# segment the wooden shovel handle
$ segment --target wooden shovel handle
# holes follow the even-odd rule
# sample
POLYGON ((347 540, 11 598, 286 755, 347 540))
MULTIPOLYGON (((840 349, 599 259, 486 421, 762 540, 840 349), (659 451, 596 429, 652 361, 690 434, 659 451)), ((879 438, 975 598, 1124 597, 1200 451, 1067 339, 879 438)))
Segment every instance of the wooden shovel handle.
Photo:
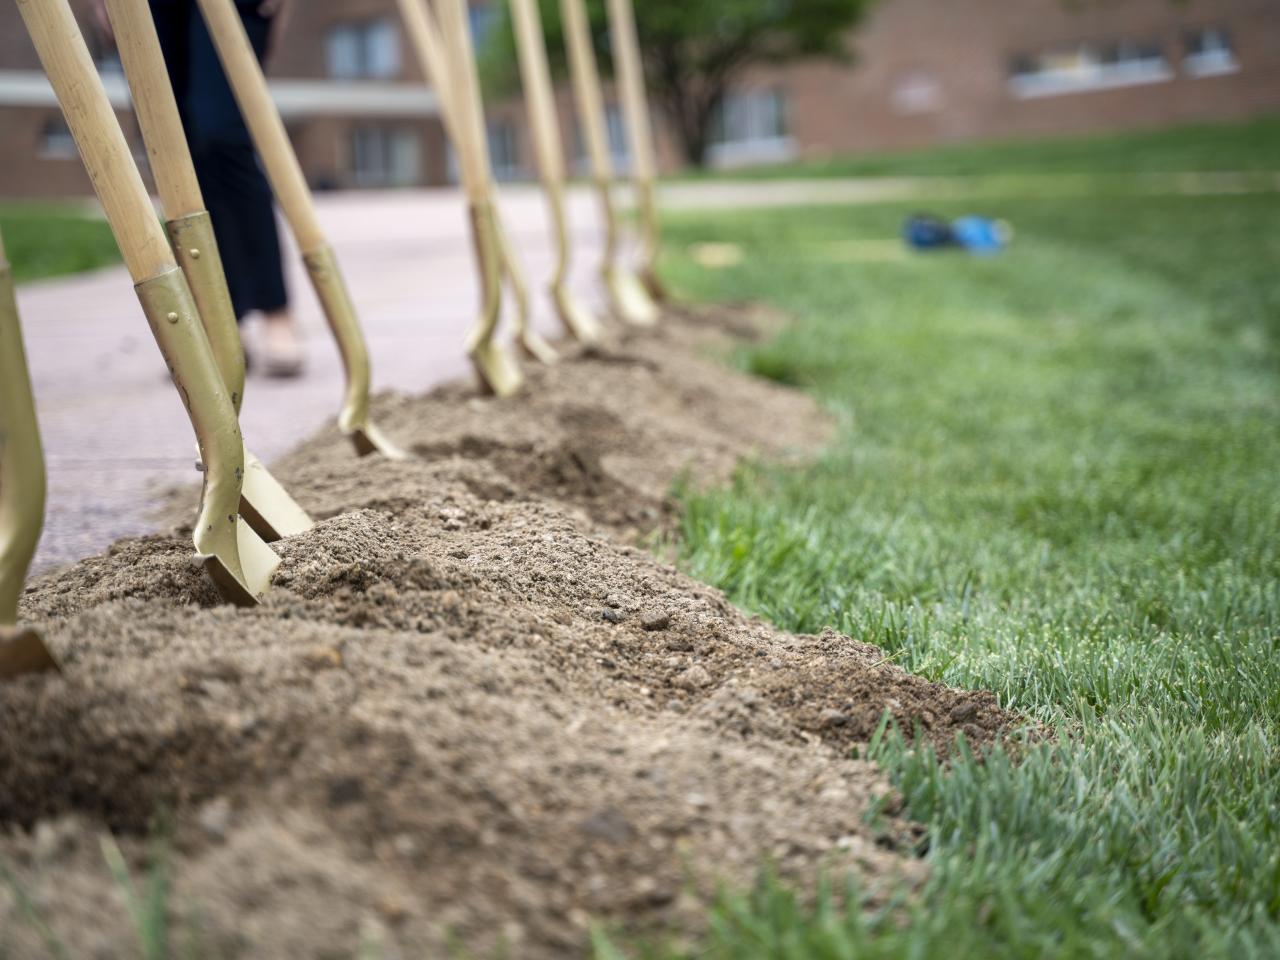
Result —
POLYGON ((175 266, 175 260, 80 30, 67 0, 17 0, 17 5, 60 104, 83 161, 113 231, 127 267, 136 283, 157 277, 175 266))
POLYGON ((147 0, 107 0, 108 13, 146 147, 150 165, 167 219, 175 220, 201 213, 205 206, 156 29, 147 0))
POLYGON ((651 183, 655 176, 655 163, 651 119, 646 91, 632 0, 608 0, 611 40, 614 54, 615 72, 623 104, 624 121, 627 128, 634 179, 642 183, 651 183))
POLYGON ((266 79, 257 60, 233 0, 198 0, 199 6, 277 199, 303 253, 310 253, 325 246, 326 240, 316 215, 313 199, 277 108, 271 98, 266 79))
POLYGON ((448 60, 438 26, 424 0, 397 0, 410 43, 414 49, 427 80, 433 87, 440 105, 443 124, 451 141, 456 143, 457 137, 454 112, 453 91, 448 60))
POLYGON ((583 0, 560 0, 574 92, 580 121, 588 149, 594 178, 601 183, 607 183, 613 179, 612 163, 605 124, 605 110, 596 58, 592 47, 588 18, 583 0))
POLYGON ((467 12, 466 0, 437 0, 443 37, 450 67, 455 133, 455 144, 458 148, 460 166, 468 199, 474 205, 490 204, 491 169, 476 65, 467 12))
POLYGON ((537 0, 510 0, 517 42, 517 49, 527 107, 530 117, 534 147, 542 179, 549 187, 561 183, 565 177, 565 164, 563 146, 554 103, 554 98, 545 40, 537 0))

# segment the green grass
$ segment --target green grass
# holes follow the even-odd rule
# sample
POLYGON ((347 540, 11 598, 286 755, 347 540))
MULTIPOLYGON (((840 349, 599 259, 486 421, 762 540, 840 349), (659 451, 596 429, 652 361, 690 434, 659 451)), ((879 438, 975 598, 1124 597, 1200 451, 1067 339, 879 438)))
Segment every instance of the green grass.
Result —
POLYGON ((819 462, 802 470, 746 469, 731 489, 687 496, 680 556, 688 572, 726 589, 737 603, 797 632, 829 625, 888 650, 907 668, 954 685, 985 688, 1060 734, 1055 740, 979 761, 964 753, 949 766, 891 736, 875 751, 927 833, 928 885, 919 898, 882 912, 864 911, 860 896, 806 910, 779 884, 724 896, 700 951, 668 955, 711 958, 984 957, 1280 957, 1280 271, 1280 194, 1250 196, 1017 199, 987 210, 1018 225, 1016 246, 998 259, 946 254, 859 263, 855 241, 894 238, 908 207, 893 205, 741 213, 670 221, 668 278, 689 298, 770 300, 802 319, 773 342, 742 354, 744 367, 811 389, 842 418, 841 437, 819 462), (743 264, 720 271, 698 268, 684 251, 706 240, 741 244, 743 264))
POLYGON ((827 160, 748 169, 728 174, 713 172, 706 175, 757 178, 862 176, 941 176, 1009 174, 1139 174, 1146 173, 1280 170, 1280 115, 1243 122, 1192 125, 1159 130, 1071 139, 1059 138, 963 145, 934 149, 831 158, 827 160))
POLYGON ((77 273, 117 263, 120 255, 106 221, 87 212, 83 205, 47 203, 36 204, 0 203, 0 233, 17 282, 77 273))

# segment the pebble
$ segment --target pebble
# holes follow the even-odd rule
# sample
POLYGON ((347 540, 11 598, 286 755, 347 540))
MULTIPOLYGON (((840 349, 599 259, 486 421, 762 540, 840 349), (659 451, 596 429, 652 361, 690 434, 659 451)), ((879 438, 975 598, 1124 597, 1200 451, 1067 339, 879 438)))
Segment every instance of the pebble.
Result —
POLYGON ((847 725, 850 717, 838 710, 828 708, 821 712, 820 717, 824 725, 828 726, 839 727, 847 725))
POLYGON ((74 844, 74 825, 68 820, 54 821, 42 820, 35 827, 33 840, 34 844, 33 854, 37 862, 49 862, 63 852, 70 849, 74 844))
POLYGON ((365 795, 364 787, 361 781, 355 778, 349 777, 338 779, 330 783, 328 794, 328 802, 330 807, 336 808, 346 806, 361 801, 365 795))
POLYGON ((197 822, 200 828, 211 837, 217 840, 225 838, 231 824, 232 808, 230 801, 224 797, 219 797, 205 804, 200 810, 197 816, 197 822))
POLYGON ((317 646, 307 651, 304 657, 305 665, 314 670, 325 670, 341 668, 344 663, 341 651, 335 647, 327 646, 317 646))
POLYGON ((418 845, 413 836, 407 833, 400 833, 393 839, 393 847, 396 853, 400 856, 407 859, 411 859, 417 856, 419 849, 418 845))
POLYGON ((675 682, 678 687, 691 691, 697 690, 707 686, 712 683, 712 678, 706 669, 699 665, 695 665, 685 671, 677 677, 675 682))
POLYGON ((386 921, 394 925, 398 925, 404 922, 409 914, 409 909, 407 904, 394 894, 388 894, 379 900, 377 906, 379 912, 386 921))
POLYGON ((665 630, 671 625, 671 614, 664 612, 651 612, 644 615, 641 622, 643 629, 651 632, 665 630))
POLYGON ((606 807, 590 815, 580 822, 579 830, 591 838, 614 844, 621 844, 630 840, 635 832, 633 826, 622 812, 614 807, 606 807))
POLYGON ((601 618, 611 623, 619 623, 623 619, 621 614, 617 610, 607 607, 601 611, 601 618))

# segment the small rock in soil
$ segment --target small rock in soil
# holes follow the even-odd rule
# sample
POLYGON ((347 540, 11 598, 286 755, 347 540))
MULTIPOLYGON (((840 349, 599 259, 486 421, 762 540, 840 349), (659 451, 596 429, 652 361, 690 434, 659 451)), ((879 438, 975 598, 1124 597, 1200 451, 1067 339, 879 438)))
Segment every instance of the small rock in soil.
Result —
POLYGON ((353 778, 343 778, 333 781, 330 785, 328 795, 329 805, 334 808, 346 806, 361 801, 364 796, 364 787, 360 780, 353 778))
POLYGON ((225 796, 212 800, 201 808, 197 817, 197 821, 201 829, 213 839, 220 840, 224 838, 231 824, 232 814, 232 807, 230 802, 225 796))
POLYGON ((821 714, 822 723, 826 726, 838 727, 847 725, 849 721, 849 717, 844 713, 835 709, 824 709, 821 714))
POLYGON ((685 671, 676 678, 675 684, 682 689, 689 691, 695 691, 712 684, 712 677, 706 669, 699 665, 695 665, 685 671))
POLYGON ((588 836, 611 844, 622 844, 628 842, 634 834, 634 829, 625 815, 615 808, 610 807, 595 812, 580 822, 579 829, 588 836))
POLYGON ((642 628, 646 631, 653 632, 665 630, 671 625, 671 614, 664 612, 651 612, 644 615, 641 622, 642 628))

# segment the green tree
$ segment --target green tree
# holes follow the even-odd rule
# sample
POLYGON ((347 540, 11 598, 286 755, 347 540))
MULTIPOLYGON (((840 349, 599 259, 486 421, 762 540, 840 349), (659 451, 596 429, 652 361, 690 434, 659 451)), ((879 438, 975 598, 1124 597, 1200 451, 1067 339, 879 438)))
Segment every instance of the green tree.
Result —
MULTIPOLYGON (((849 33, 875 0, 636 0, 637 25, 650 93, 664 113, 690 164, 704 165, 713 119, 733 86, 750 67, 809 58, 848 59, 851 55, 848 44, 849 33)), ((499 90, 508 91, 519 87, 514 44, 507 6, 502 4, 502 20, 488 34, 483 53, 486 81, 499 90)), ((559 0, 539 0, 553 69, 563 76, 566 64, 559 0)), ((604 0, 586 0, 597 53, 604 71, 612 70, 604 0)))

